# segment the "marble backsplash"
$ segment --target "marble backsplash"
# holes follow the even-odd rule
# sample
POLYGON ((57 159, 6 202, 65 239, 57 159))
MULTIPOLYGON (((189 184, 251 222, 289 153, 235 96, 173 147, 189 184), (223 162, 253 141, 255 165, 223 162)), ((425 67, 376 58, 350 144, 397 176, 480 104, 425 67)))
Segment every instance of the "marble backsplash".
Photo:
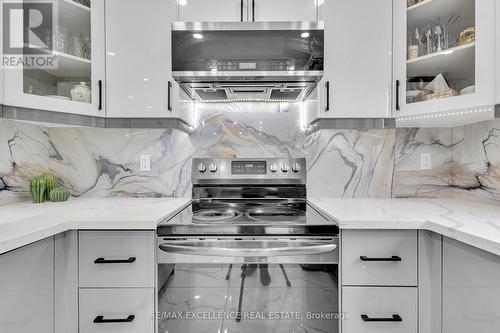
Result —
POLYGON ((307 159, 309 196, 355 197, 432 196, 438 193, 442 195, 451 188, 451 178, 443 176, 451 160, 451 130, 323 130, 308 136, 302 130, 300 114, 293 112, 204 112, 200 118, 200 126, 192 136, 176 130, 153 130, 66 128, 50 129, 50 166, 59 176, 63 186, 68 187, 74 196, 91 197, 128 196, 150 197, 173 196, 190 196, 191 158, 196 157, 303 157, 307 159), (436 167, 426 172, 419 171, 419 155, 421 151, 436 152, 440 156, 435 160, 436 167), (152 161, 152 172, 139 172, 139 157, 141 153, 150 153, 152 161), (420 185, 423 179, 427 182, 424 187, 420 185))
POLYGON ((191 158, 199 157, 306 157, 308 169, 308 196, 313 197, 326 196, 341 197, 455 197, 500 203, 500 119, 452 129, 342 130, 322 130, 308 136, 303 132, 299 115, 293 112, 221 113, 205 112, 200 118, 200 126, 192 136, 176 130, 68 128, 48 128, 0 119, 0 202, 4 203, 29 197, 29 180, 49 167, 58 174, 62 185, 70 189, 72 195, 79 197, 135 197, 190 196, 191 158), (139 172, 139 157, 141 153, 151 154, 152 172, 139 172), (429 170, 420 170, 420 156, 423 152, 432 154, 433 167, 429 170))
POLYGON ((500 119, 461 127, 453 129, 453 138, 455 146, 453 150, 453 187, 454 197, 496 203, 500 203, 500 119))
POLYGON ((49 142, 48 133, 46 128, 23 123, 0 119, 0 204, 5 204, 21 200, 25 200, 30 197, 29 186, 30 180, 44 171, 49 168, 49 142))

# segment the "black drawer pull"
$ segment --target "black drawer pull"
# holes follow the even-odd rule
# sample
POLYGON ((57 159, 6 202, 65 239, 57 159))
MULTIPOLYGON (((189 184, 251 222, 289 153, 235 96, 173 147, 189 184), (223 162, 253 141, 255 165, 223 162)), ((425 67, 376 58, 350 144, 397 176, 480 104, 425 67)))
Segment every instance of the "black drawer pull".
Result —
POLYGON ((107 260, 104 258, 99 258, 95 259, 94 263, 97 264, 108 264, 127 263, 132 263, 136 261, 136 257, 131 257, 127 259, 115 260, 107 260))
POLYGON ((401 257, 397 256, 393 256, 388 258, 370 258, 366 256, 360 256, 360 259, 363 261, 383 261, 394 262, 398 262, 402 261, 401 257))
POLYGON ((98 316, 95 318, 93 322, 96 323, 124 323, 131 322, 135 319, 135 315, 130 315, 126 318, 122 319, 104 319, 104 316, 98 316))
POLYGON ((397 314, 393 314, 392 317, 393 318, 371 318, 367 315, 365 314, 361 314, 361 317, 363 321, 368 322, 402 322, 403 320, 401 316, 397 314))

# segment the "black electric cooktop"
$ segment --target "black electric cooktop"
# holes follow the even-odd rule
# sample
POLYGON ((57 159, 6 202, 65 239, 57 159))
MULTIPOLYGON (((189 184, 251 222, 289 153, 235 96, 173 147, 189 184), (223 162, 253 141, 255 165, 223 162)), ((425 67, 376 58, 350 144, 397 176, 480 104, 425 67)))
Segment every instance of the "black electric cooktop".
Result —
POLYGON ((195 200, 172 218, 162 221, 158 226, 157 231, 159 236, 186 235, 231 235, 240 234, 245 236, 258 235, 319 235, 323 234, 334 235, 338 234, 338 227, 334 221, 329 220, 304 200, 300 199, 229 199, 225 200, 219 199, 195 200))

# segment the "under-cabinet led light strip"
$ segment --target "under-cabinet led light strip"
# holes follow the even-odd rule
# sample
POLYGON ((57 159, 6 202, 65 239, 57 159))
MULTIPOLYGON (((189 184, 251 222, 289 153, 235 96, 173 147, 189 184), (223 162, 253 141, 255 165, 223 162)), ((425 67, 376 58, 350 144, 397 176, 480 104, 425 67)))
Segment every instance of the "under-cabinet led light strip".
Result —
POLYGON ((489 108, 482 108, 474 109, 463 111, 448 112, 444 112, 426 115, 401 117, 397 118, 396 117, 396 121, 406 121, 424 119, 438 118, 443 117, 456 116, 476 113, 489 112, 487 111, 492 112, 493 108, 491 107, 489 108))
POLYGON ((196 100, 195 103, 221 103, 242 102, 257 102, 276 103, 293 103, 297 101, 295 100, 279 100, 259 99, 231 99, 227 100, 196 100))

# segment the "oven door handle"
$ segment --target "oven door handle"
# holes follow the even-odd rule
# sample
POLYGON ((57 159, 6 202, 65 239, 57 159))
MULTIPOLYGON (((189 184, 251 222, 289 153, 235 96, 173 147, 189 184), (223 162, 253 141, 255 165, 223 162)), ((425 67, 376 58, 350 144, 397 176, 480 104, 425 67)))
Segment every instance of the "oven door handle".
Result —
POLYGON ((268 247, 266 246, 267 242, 263 241, 239 241, 223 242, 225 246, 221 246, 215 245, 216 241, 174 241, 167 243, 159 244, 160 249, 168 253, 194 255, 209 256, 242 257, 260 257, 283 256, 305 255, 314 254, 324 254, 334 251, 338 246, 331 242, 312 241, 308 242, 295 242, 284 241, 282 245, 275 241, 268 247))

